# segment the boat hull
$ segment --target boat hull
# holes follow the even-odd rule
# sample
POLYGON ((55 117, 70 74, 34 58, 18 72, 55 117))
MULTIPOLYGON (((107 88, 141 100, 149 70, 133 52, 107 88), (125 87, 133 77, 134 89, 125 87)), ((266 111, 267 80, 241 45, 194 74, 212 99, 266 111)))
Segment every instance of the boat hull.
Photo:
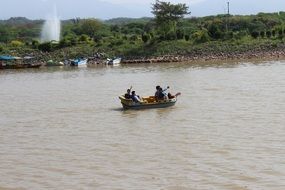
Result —
POLYGON ((18 69, 33 68, 38 68, 42 66, 42 64, 0 64, 0 69, 18 69))
POLYGON ((177 100, 176 98, 165 100, 155 101, 153 97, 142 98, 142 101, 136 103, 131 100, 132 99, 127 99, 122 96, 119 97, 119 98, 124 109, 147 109, 160 108, 164 108, 174 106, 177 100))

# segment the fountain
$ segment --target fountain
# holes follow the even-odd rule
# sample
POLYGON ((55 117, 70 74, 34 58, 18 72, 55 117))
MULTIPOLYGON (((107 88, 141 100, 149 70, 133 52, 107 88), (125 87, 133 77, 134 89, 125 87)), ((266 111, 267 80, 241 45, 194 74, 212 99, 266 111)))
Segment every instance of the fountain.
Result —
POLYGON ((56 7, 54 6, 53 14, 48 16, 43 26, 41 34, 41 42, 59 41, 60 39, 60 26, 61 28, 60 20, 57 15, 56 7))

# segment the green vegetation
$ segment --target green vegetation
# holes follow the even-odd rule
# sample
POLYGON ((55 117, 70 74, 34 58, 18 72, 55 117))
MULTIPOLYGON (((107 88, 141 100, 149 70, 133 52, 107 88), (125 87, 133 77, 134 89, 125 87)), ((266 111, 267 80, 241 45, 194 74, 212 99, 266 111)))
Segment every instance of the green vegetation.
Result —
POLYGON ((62 21, 61 41, 57 43, 52 42, 42 43, 39 42, 40 30, 43 20, 29 20, 25 18, 14 18, 4 21, 0 21, 0 54, 22 55, 31 53, 41 55, 55 56, 59 59, 70 58, 77 56, 91 56, 97 52, 103 52, 108 56, 123 56, 127 57, 144 56, 175 55, 193 55, 219 53, 240 53, 257 49, 262 49, 278 47, 284 44, 285 30, 285 12, 273 13, 260 13, 256 15, 245 16, 235 15, 220 15, 197 18, 193 17, 189 18, 184 18, 189 12, 189 8, 184 4, 173 4, 161 1, 156 1, 152 6, 152 12, 155 18, 144 18, 138 19, 120 18, 103 21, 95 19, 75 19, 62 21))

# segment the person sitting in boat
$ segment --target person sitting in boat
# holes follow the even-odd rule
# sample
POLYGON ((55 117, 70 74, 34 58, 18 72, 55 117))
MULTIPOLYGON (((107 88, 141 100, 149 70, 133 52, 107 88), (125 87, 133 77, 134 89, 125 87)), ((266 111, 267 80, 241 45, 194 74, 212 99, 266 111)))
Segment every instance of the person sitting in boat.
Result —
POLYGON ((167 97, 168 95, 168 99, 172 99, 176 97, 177 96, 175 96, 170 93, 168 93, 167 97))
POLYGON ((131 99, 132 98, 131 93, 132 85, 128 90, 127 88, 127 93, 123 96, 127 99, 131 99))
POLYGON ((136 95, 135 91, 132 91, 132 93, 131 97, 134 102, 136 102, 136 103, 141 101, 140 97, 137 95, 136 95))
POLYGON ((168 99, 168 95, 166 91, 169 89, 169 85, 166 89, 162 89, 160 86, 158 94, 158 100, 163 100, 168 99))
POLYGON ((167 88, 163 90, 164 98, 165 99, 172 99, 176 97, 177 96, 172 95, 169 91, 169 93, 165 92, 169 89, 169 86, 167 86, 167 88))
POLYGON ((159 96, 160 90, 160 86, 158 85, 157 87, 156 85, 156 89, 155 96, 154 96, 156 101, 157 101, 159 96))

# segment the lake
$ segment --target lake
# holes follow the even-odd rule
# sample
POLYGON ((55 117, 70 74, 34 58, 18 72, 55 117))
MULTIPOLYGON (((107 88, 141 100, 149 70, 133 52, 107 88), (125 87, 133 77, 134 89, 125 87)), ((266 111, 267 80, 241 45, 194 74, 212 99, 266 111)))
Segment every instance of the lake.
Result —
POLYGON ((146 190, 182 190, 197 189, 202 190, 215 189, 219 190, 274 189, 285 189, 285 61, 233 62, 222 62, 125 65, 118 67, 95 66, 86 68, 49 68, 18 70, 0 70, 0 190, 21 189, 63 189, 146 190), (169 86, 172 93, 181 92, 176 105, 171 108, 143 110, 123 110, 118 97, 131 86, 140 96, 154 95, 156 85, 169 86))

